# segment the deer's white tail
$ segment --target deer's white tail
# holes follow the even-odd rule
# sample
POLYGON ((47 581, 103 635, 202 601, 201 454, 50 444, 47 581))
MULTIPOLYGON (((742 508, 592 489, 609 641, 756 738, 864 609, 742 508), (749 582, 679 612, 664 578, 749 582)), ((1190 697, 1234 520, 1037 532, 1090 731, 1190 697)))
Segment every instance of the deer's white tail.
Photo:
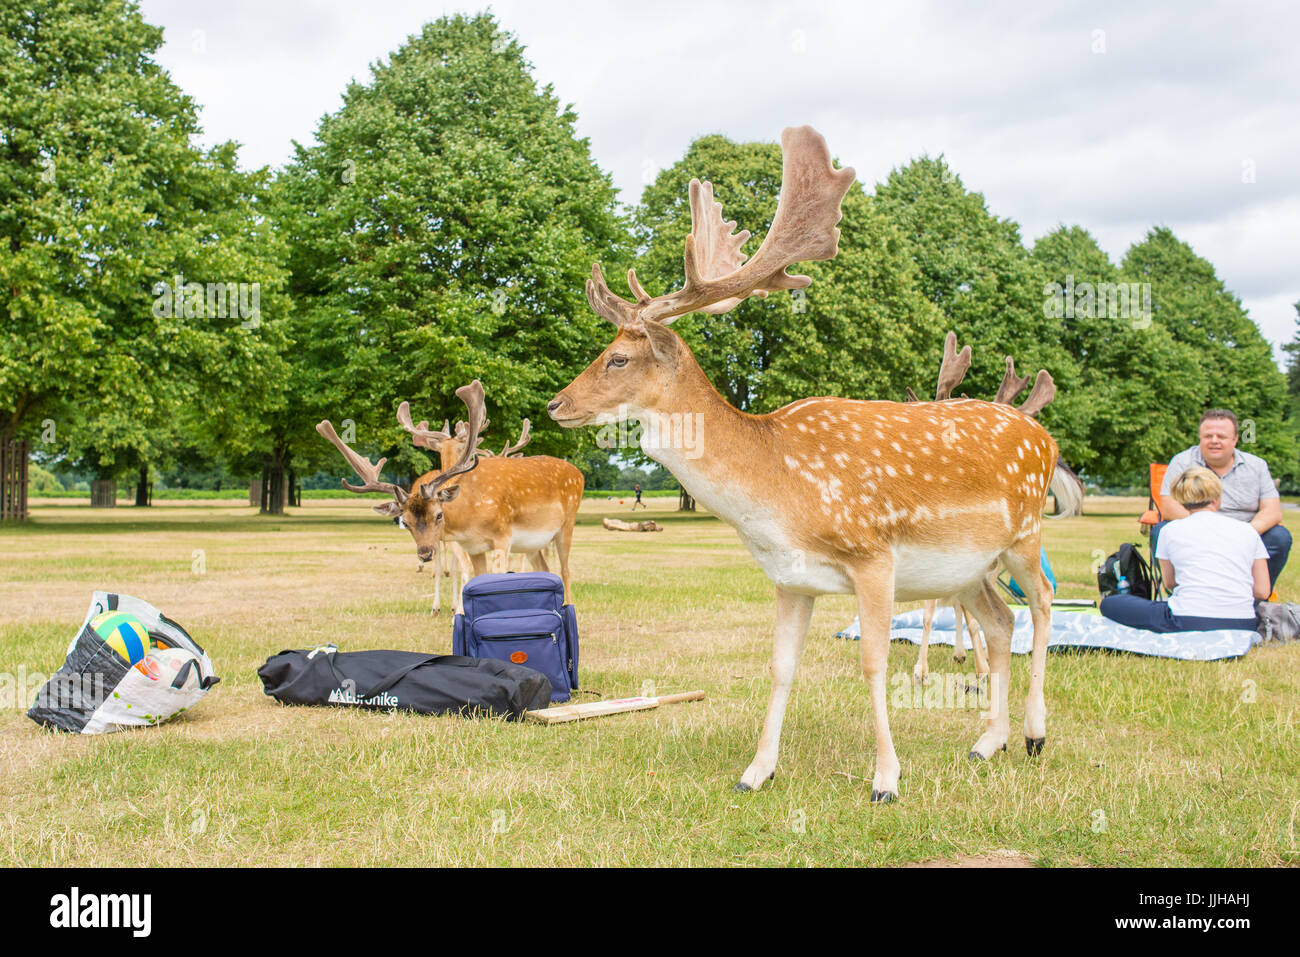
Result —
POLYGON ((1049 487, 1058 504, 1057 513, 1050 518, 1061 518, 1081 515, 1084 497, 1084 487, 1080 478, 1058 459, 1049 487))

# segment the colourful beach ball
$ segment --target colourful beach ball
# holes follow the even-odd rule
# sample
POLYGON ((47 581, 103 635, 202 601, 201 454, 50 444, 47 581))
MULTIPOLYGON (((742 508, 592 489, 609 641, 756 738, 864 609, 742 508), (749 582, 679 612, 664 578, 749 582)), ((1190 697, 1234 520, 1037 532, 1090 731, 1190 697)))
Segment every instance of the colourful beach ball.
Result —
POLYGON ((129 664, 134 664, 143 659, 149 650, 150 642, 147 630, 142 622, 135 616, 123 612, 107 611, 91 619, 90 626, 102 640, 129 664))

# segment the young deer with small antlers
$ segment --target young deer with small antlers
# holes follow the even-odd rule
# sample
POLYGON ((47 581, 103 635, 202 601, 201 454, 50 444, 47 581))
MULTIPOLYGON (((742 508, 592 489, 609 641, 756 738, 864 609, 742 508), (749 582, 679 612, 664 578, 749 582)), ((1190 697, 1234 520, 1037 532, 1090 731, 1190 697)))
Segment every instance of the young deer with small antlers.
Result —
MULTIPOLYGON (((480 459, 479 436, 486 421, 484 392, 478 379, 456 391, 469 411, 466 434, 457 441, 457 462, 449 469, 419 477, 409 493, 394 484, 378 481, 385 458, 374 464, 344 444, 326 419, 316 429, 333 444, 364 480, 363 486, 343 485, 355 492, 384 491, 393 494, 395 500, 373 508, 381 514, 398 517, 417 543, 417 553, 424 562, 432 559, 439 541, 458 544, 469 556, 475 576, 487 572, 487 555, 496 549, 506 555, 513 550, 535 555, 552 543, 557 546, 566 602, 571 600, 569 557, 573 529, 585 482, 580 471, 568 463, 548 456, 514 457, 508 454, 480 459), (453 487, 445 484, 459 475, 459 483, 453 487)), ((441 434, 412 425, 407 402, 400 405, 397 417, 419 446, 435 450, 441 434)))
POLYGON ((888 727, 886 671, 892 603, 958 594, 984 628, 995 683, 992 708, 971 754, 986 759, 1005 746, 1010 733, 1007 700, 1012 616, 986 576, 1000 561, 1023 583, 1033 609, 1035 636, 1024 730, 1028 752, 1038 754, 1047 734, 1043 687, 1050 595, 1039 565, 1040 521, 1057 460, 1057 444, 1036 421, 1007 406, 971 400, 910 404, 825 397, 805 399, 763 416, 736 410, 715 391, 685 343, 667 324, 690 312, 724 313, 749 296, 806 287, 812 280, 785 272, 795 262, 831 259, 837 251, 841 200, 854 181, 853 169, 833 169, 825 140, 808 126, 783 131, 783 187, 771 229, 752 259, 739 252, 750 234, 723 220, 709 184, 690 182, 691 233, 685 241, 685 284, 679 291, 651 298, 629 271, 633 302, 611 293, 597 265, 586 287, 590 306, 620 329, 610 346, 547 406, 552 418, 566 428, 615 422, 622 413, 642 423, 641 449, 673 472, 689 495, 733 526, 776 587, 776 633, 772 664, 773 688, 756 756, 735 787, 752 791, 774 776, 784 714, 817 595, 854 592, 860 609, 862 668, 869 684, 877 745, 871 800, 888 802, 897 796, 900 767, 888 727), (683 415, 695 415, 701 441, 686 453, 669 438, 683 415))
MULTIPOLYGON (((949 332, 945 340, 943 358, 937 384, 935 402, 951 400, 953 390, 960 384, 971 364, 971 350, 969 344, 958 353, 956 347, 957 337, 955 332, 949 332)), ((973 625, 958 596, 952 596, 941 603, 954 607, 955 626, 954 659, 960 662, 965 660, 963 628, 970 633, 972 650, 975 656, 977 676, 988 675, 989 669, 982 638, 977 625, 973 625)), ((1055 386, 1050 377, 1040 372, 1033 390, 1018 410, 1034 419, 1055 397, 1055 386)), ((921 644, 914 672, 915 681, 924 682, 928 676, 928 646, 934 615, 940 600, 932 599, 925 602, 921 644)), ((1013 357, 1006 356, 1006 372, 993 402, 1011 406, 1029 384, 1029 379, 1016 376, 1013 357)), ((921 401, 908 388, 908 402, 921 401)), ((995 582, 996 568, 990 575, 990 583, 995 582)), ((1079 484, 1071 471, 1067 478, 1079 484)), ((1057 468, 1065 470, 1059 462, 1057 468)))

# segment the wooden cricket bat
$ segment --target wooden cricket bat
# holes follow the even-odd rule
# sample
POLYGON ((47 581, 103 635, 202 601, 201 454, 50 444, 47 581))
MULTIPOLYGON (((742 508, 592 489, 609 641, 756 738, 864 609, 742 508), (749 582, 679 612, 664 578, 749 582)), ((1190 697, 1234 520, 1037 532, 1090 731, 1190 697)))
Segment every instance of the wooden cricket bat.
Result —
POLYGON ((556 724, 619 713, 652 709, 664 704, 703 699, 706 695, 702 689, 683 693, 653 697, 643 696, 567 705, 556 708, 525 711, 525 719, 544 724, 556 724))

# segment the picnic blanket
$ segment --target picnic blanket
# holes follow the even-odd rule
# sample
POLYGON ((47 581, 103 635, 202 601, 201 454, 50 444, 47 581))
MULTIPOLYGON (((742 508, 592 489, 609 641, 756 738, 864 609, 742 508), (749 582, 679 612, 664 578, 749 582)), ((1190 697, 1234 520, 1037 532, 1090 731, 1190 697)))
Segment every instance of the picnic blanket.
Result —
MULTIPOLYGON (((1051 615, 1052 627, 1049 649, 1082 648, 1101 649, 1177 659, 1206 661, 1240 657, 1262 640, 1257 632, 1242 630, 1223 630, 1192 632, 1155 633, 1125 626, 1097 615, 1053 610, 1051 615)), ((891 621, 891 639, 920 643, 923 629, 923 609, 895 615, 891 621)), ((1011 644, 1012 654, 1028 654, 1032 647, 1032 621, 1029 608, 1014 609, 1015 621, 1011 644)), ((934 617, 930 639, 932 644, 953 645, 955 636, 954 610, 950 607, 939 607, 934 617)), ((860 636, 859 623, 856 617, 849 626, 835 635, 840 638, 858 640, 860 636)), ((968 633, 964 641, 969 645, 968 633)))

